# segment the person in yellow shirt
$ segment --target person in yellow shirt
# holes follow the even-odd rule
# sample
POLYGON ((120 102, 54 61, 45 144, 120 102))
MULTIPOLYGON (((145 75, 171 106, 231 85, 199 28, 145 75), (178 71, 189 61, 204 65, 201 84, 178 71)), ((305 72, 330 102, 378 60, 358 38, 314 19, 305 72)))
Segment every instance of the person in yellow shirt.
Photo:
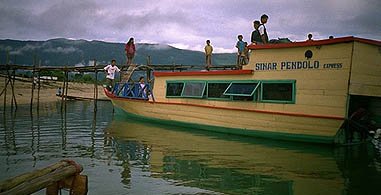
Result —
POLYGON ((207 45, 205 47, 206 65, 206 69, 209 71, 211 64, 211 56, 213 51, 213 47, 210 44, 210 40, 207 40, 206 43, 207 45))

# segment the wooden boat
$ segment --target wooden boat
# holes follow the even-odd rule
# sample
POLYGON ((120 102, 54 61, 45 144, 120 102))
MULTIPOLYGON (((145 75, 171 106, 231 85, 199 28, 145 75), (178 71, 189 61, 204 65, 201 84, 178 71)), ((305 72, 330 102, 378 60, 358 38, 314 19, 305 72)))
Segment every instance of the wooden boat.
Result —
POLYGON ((356 135, 363 135, 361 128, 351 128, 351 123, 347 122, 359 108, 365 108, 370 115, 372 120, 380 122, 381 116, 381 42, 367 39, 352 37, 344 37, 324 40, 262 45, 249 45, 251 50, 249 63, 240 70, 176 72, 154 72, 155 81, 152 87, 147 85, 152 97, 148 97, 146 93, 139 90, 137 85, 133 86, 126 84, 122 86, 117 85, 112 92, 105 90, 106 95, 110 98, 117 111, 125 112, 131 117, 162 123, 219 132, 284 140, 332 144, 346 144, 362 140, 356 139, 356 135))

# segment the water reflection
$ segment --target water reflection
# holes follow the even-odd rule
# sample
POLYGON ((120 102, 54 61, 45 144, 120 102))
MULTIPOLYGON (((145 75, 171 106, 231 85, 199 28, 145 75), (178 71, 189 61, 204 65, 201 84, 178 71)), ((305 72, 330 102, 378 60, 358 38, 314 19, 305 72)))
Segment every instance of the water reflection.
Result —
MULTIPOLYGON (((151 177, 163 178, 178 185, 195 187, 212 191, 231 194, 359 194, 375 193, 379 191, 375 189, 361 186, 365 178, 369 178, 368 184, 376 185, 381 175, 380 171, 373 166, 381 163, 379 156, 375 154, 371 145, 365 145, 335 148, 318 145, 309 145, 256 139, 171 127, 162 128, 157 125, 150 125, 132 121, 126 121, 122 118, 118 118, 108 126, 107 132, 113 140, 118 158, 126 160, 139 166, 143 172, 149 172, 151 177)), ((122 181, 130 178, 129 172, 130 165, 122 173, 122 181)))
POLYGON ((61 104, 40 104, 40 109, 30 112, 28 108, 24 109, 20 106, 16 112, 0 112, 0 180, 12 176, 57 162, 68 157, 84 166, 84 174, 89 175, 89 194, 255 194, 276 194, 280 195, 301 194, 379 194, 376 187, 381 179, 381 163, 380 154, 370 145, 334 148, 330 147, 267 140, 213 133, 191 129, 164 126, 131 120, 119 115, 112 116, 112 108, 110 102, 98 102, 98 112, 93 113, 93 102, 68 102, 65 110, 60 109, 61 104))

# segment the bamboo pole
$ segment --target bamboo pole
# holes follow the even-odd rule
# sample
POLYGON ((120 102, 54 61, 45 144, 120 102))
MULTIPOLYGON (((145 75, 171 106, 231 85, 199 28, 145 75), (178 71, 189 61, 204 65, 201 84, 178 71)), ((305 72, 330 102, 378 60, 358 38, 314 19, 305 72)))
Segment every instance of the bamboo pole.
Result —
POLYGON ((66 71, 64 71, 64 75, 63 82, 62 91, 61 96, 62 94, 61 99, 61 111, 63 107, 64 97, 65 92, 66 80, 66 71))
MULTIPOLYGON (((11 75, 8 73, 8 79, 10 80, 11 88, 12 95, 11 102, 11 112, 13 112, 13 106, 15 97, 14 92, 14 83, 11 75)), ((13 70, 12 75, 16 74, 15 73, 15 70, 13 70)))
MULTIPOLYGON (((77 167, 74 166, 67 162, 60 162, 43 169, 38 169, 32 172, 26 173, 4 181, 0 183, 2 195, 15 194, 31 194, 42 189, 47 187, 53 183, 64 180, 69 177, 74 176, 77 172, 77 167)), ((83 170, 82 166, 79 165, 79 171, 83 170)))
POLYGON ((57 163, 56 163, 44 168, 40 169, 36 169, 33 171, 21 174, 17 176, 4 180, 0 182, 0 192, 3 192, 8 190, 24 182, 25 181, 29 181, 41 176, 45 175, 63 166, 68 166, 69 164, 68 162, 62 161, 57 163))
MULTIPOLYGON (((12 77, 10 73, 8 72, 10 71, 7 71, 8 77, 8 82, 10 83, 11 87, 12 96, 11 99, 11 109, 13 112, 13 105, 14 103, 17 110, 17 105, 14 89, 14 79, 12 82, 12 77)), ((15 75, 15 70, 13 70, 13 78, 15 75)))
MULTIPOLYGON (((9 81, 5 80, 5 85, 1 93, 0 92, 0 96, 6 91, 9 81)), ((7 79, 7 77, 4 78, 7 79)))
POLYGON ((151 80, 151 70, 149 66, 150 66, 150 56, 147 56, 146 59, 146 63, 147 67, 146 70, 147 78, 147 82, 150 82, 151 80))
POLYGON ((32 79, 32 85, 31 96, 30 107, 30 111, 32 111, 33 105, 33 101, 34 89, 35 85, 34 80, 35 73, 36 57, 37 55, 35 51, 33 58, 33 64, 32 79))
POLYGON ((67 70, 66 72, 66 83, 65 98, 65 105, 66 107, 66 103, 68 91, 69 76, 69 72, 67 70))
MULTIPOLYGON (((4 112, 6 109, 6 101, 7 91, 8 79, 6 76, 4 81, 5 83, 4 91, 3 89, 4 95, 4 112)), ((8 70, 7 71, 9 74, 8 70)))
MULTIPOLYGON (((4 91, 5 89, 4 93, 5 91, 4 96, 4 112, 6 109, 7 93, 7 86, 9 81, 9 77, 6 77, 4 83, 5 81, 5 86, 4 91)), ((9 54, 7 51, 6 56, 6 66, 8 66, 9 62, 9 54)), ((9 76, 9 69, 8 67, 6 71, 7 73, 9 76)))
MULTIPOLYGON (((37 102, 37 110, 39 110, 39 104, 40 100, 39 102, 40 94, 40 75, 41 71, 39 71, 38 74, 38 87, 37 102)), ((38 66, 40 69, 41 65, 41 60, 39 60, 39 64, 38 66)))
POLYGON ((97 79, 98 81, 97 73, 98 75, 96 67, 96 60, 94 60, 94 70, 95 74, 94 81, 94 114, 97 110, 97 106, 98 92, 97 79))
MULTIPOLYGON (((14 88, 16 77, 15 79, 16 73, 16 69, 14 69, 13 74, 12 84, 13 84, 12 90, 14 98, 15 109, 16 111, 18 106, 17 105, 16 97, 14 92, 14 88)), ((14 56, 14 60, 13 64, 16 64, 16 55, 14 56)))
POLYGON ((6 65, 10 64, 9 63, 9 52, 6 52, 6 65))
MULTIPOLYGON (((34 82, 34 78, 35 74, 34 76, 35 71, 33 68, 32 76, 32 80, 31 78, 32 84, 31 95, 30 106, 30 110, 32 110, 33 101, 34 89, 35 85, 34 82)), ((35 67, 35 65, 32 66, 35 67)))
POLYGON ((121 67, 120 65, 121 68, 120 69, 121 71, 119 75, 120 75, 119 78, 120 76, 119 81, 120 82, 122 82, 122 78, 123 74, 122 72, 126 70, 127 70, 123 64, 123 60, 121 60, 121 67))
POLYGON ((15 74, 16 70, 14 70, 13 73, 12 77, 13 76, 11 83, 12 89, 12 93, 13 97, 12 101, 11 105, 12 103, 12 107, 13 109, 13 104, 15 105, 15 109, 16 111, 18 106, 17 105, 16 96, 14 91, 15 79, 15 74))

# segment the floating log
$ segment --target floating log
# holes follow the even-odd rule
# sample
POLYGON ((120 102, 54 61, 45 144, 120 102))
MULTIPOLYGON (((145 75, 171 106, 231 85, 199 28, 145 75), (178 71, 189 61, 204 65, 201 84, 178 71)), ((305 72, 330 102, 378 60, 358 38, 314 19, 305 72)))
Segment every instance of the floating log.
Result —
POLYGON ((44 188, 47 188, 46 194, 58 194, 58 191, 62 188, 70 188, 71 194, 87 194, 87 176, 78 174, 83 170, 81 165, 77 164, 73 161, 69 160, 65 160, 54 164, 42 169, 37 169, 31 172, 25 173, 9 179, 0 182, 0 195, 17 194, 31 194, 40 190, 44 188))
MULTIPOLYGON (((94 100, 94 98, 83 97, 75 96, 65 96, 64 94, 65 98, 65 99, 70 100, 77 100, 81 101, 90 100, 94 100)), ((111 101, 108 99, 97 99, 97 101, 111 101)), ((61 99, 62 95, 60 95, 56 94, 56 96, 60 97, 61 99)))

